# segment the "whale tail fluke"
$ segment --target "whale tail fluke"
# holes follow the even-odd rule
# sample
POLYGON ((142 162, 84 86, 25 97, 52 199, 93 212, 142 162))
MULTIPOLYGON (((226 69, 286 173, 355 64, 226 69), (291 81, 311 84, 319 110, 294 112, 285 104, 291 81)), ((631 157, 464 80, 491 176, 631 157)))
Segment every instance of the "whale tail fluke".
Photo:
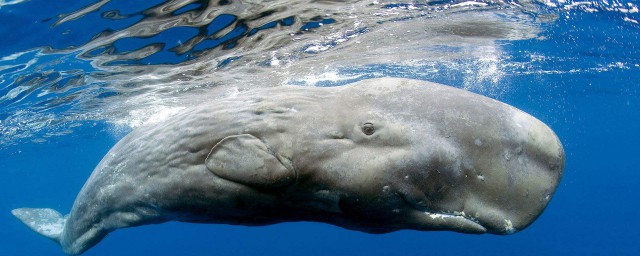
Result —
POLYGON ((63 216, 58 212, 52 209, 46 208, 19 208, 11 211, 13 215, 19 219, 30 228, 41 235, 51 239, 60 244, 61 238, 64 228, 66 220, 66 216, 63 216))

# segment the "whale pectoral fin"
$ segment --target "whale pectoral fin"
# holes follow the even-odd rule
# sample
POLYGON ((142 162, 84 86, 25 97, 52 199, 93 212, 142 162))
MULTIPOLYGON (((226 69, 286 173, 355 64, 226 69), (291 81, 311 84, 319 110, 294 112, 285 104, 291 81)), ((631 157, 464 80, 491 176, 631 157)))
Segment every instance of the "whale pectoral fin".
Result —
POLYGON ((205 165, 211 172, 220 177, 228 180, 250 186, 265 188, 280 188, 295 182, 295 172, 288 161, 276 153, 271 151, 266 144, 254 136, 249 134, 243 134, 226 137, 214 146, 205 161, 205 165))
POLYGON ((48 208, 19 208, 11 211, 13 215, 19 219, 30 228, 41 235, 60 243, 61 235, 64 229, 66 218, 56 211, 48 208))

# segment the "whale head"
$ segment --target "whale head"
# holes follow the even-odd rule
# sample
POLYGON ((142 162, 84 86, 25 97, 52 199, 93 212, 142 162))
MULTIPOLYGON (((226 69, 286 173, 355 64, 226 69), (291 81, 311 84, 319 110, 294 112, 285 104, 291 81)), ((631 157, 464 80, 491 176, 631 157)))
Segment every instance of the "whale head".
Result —
MULTIPOLYGON (((525 228, 539 216, 548 204, 559 183, 564 165, 564 152, 558 138, 547 125, 518 109, 489 98, 454 88, 415 80, 386 78, 366 80, 345 88, 304 121, 293 144, 298 156, 293 158, 299 176, 298 182, 309 195, 306 200, 320 206, 341 217, 327 221, 348 228, 374 233, 381 233, 404 229, 431 230, 449 230, 467 233, 511 234, 525 228)), ((316 217, 321 219, 330 213, 324 212, 316 217)))

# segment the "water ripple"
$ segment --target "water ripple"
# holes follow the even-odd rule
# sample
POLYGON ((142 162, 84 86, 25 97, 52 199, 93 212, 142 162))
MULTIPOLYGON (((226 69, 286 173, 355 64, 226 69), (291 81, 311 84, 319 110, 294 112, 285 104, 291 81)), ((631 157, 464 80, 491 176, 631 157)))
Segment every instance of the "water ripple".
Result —
MULTIPOLYGON (((27 138, 42 139, 41 131, 47 134, 66 134, 73 123, 89 120, 101 120, 134 127, 166 115, 160 114, 187 105, 210 100, 217 94, 266 86, 276 86, 287 84, 321 86, 334 86, 370 77, 389 76, 411 77, 458 85, 463 88, 495 96, 507 90, 501 82, 507 70, 524 73, 533 71, 520 69, 502 50, 506 41, 534 39, 545 40, 540 35, 541 27, 556 20, 568 12, 598 10, 614 12, 624 16, 626 22, 632 25, 638 8, 633 4, 616 1, 607 4, 596 1, 586 5, 570 1, 400 1, 360 0, 230 1, 175 0, 138 2, 101 0, 88 2, 81 8, 38 20, 40 31, 28 31, 35 35, 53 35, 40 41, 39 47, 8 55, 0 60, 0 147, 27 138)), ((8 8, 43 4, 39 2, 5 1, 8 8)))

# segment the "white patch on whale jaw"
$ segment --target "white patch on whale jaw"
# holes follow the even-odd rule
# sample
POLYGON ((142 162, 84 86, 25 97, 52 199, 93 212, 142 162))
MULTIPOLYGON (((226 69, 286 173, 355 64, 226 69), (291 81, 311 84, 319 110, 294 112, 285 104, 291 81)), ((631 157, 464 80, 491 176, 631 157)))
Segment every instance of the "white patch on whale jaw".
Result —
POLYGON ((465 212, 444 213, 436 213, 425 211, 423 212, 432 219, 436 219, 440 218, 444 219, 449 218, 458 218, 467 220, 472 221, 477 223, 478 222, 474 219, 470 218, 466 216, 465 212))
POLYGON ((463 229, 468 229, 465 231, 475 231, 474 233, 486 233, 486 228, 475 219, 466 215, 464 211, 460 212, 446 213, 437 213, 426 211, 423 213, 433 220, 449 220, 453 221, 459 225, 461 225, 456 227, 463 229))
POLYGON ((511 220, 505 219, 505 223, 504 230, 506 234, 512 234, 516 232, 516 230, 513 226, 513 224, 511 220))
POLYGON ((455 215, 451 215, 447 214, 436 213, 424 212, 426 215, 433 219, 443 218, 441 219, 450 218, 463 218, 465 217, 455 215))

